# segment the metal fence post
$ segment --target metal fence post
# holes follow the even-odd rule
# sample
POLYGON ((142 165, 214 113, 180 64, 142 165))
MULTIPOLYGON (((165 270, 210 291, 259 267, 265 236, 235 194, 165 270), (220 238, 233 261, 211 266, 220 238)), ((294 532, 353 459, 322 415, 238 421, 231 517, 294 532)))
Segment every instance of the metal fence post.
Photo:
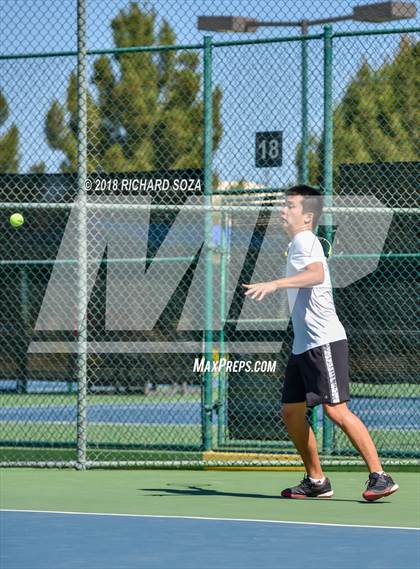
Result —
POLYGON ((18 378, 17 380, 16 387, 17 393, 27 393, 28 384, 27 375, 28 377, 27 368, 27 351, 29 342, 28 340, 30 316, 29 283, 28 267, 23 263, 20 269, 20 304, 21 308, 20 313, 20 322, 22 335, 25 340, 23 344, 24 348, 18 362, 19 366, 18 378))
MULTIPOLYGON (((323 157, 323 178, 325 202, 325 207, 332 207, 333 198, 333 117, 332 94, 332 66, 333 56, 332 33, 332 26, 328 25, 324 27, 324 127, 323 134, 324 138, 323 143, 324 148, 323 157)), ((323 452, 330 453, 332 448, 333 436, 333 424, 324 412, 323 419, 323 452)), ((332 214, 325 214, 326 237, 331 244, 332 242, 332 214)))
POLYGON ((87 202, 85 185, 87 174, 87 58, 86 35, 86 11, 85 0, 78 0, 77 7, 77 153, 77 171, 78 193, 77 201, 78 211, 78 291, 77 314, 77 373, 78 385, 77 408, 77 458, 78 468, 85 469, 86 465, 87 425, 87 202))
MULTIPOLYGON (((219 360, 226 357, 225 348, 225 331, 224 331, 226 316, 226 303, 227 281, 228 266, 227 259, 227 249, 228 243, 226 234, 229 227, 229 223, 226 212, 221 212, 221 219, 220 254, 220 325, 219 360)), ((219 447, 225 443, 225 428, 226 430, 225 420, 226 404, 225 406, 226 388, 226 375, 224 367, 221 367, 219 371, 218 384, 217 431, 217 443, 219 447)))
MULTIPOLYGON (((299 182, 303 184, 308 184, 309 178, 309 166, 308 162, 309 142, 308 119, 308 40, 302 38, 301 47, 301 122, 301 159, 299 177, 299 182)), ((303 36, 308 35, 308 24, 306 20, 301 21, 301 32, 303 36)))
MULTIPOLYGON (((308 40, 302 38, 301 47, 301 133, 301 161, 299 167, 299 183, 304 184, 309 184, 309 137, 308 114, 308 99, 309 95, 308 76, 308 40)), ((318 430, 318 411, 316 406, 312 411, 311 416, 311 423, 315 436, 317 436, 318 430)), ((301 32, 302 36, 306 36, 309 31, 309 25, 307 20, 302 20, 301 25, 301 32)))
MULTIPOLYGON (((212 90, 212 36, 204 36, 204 43, 204 202, 206 206, 212 205, 212 147, 213 143, 212 90)), ((206 364, 213 361, 212 347, 213 339, 213 309, 212 305, 213 299, 213 227, 212 214, 211 210, 205 210, 205 217, 205 306, 204 354, 206 364)), ((212 446, 212 415, 213 411, 212 396, 212 371, 205 370, 204 374, 202 418, 203 428, 203 444, 204 450, 210 450, 212 446)))

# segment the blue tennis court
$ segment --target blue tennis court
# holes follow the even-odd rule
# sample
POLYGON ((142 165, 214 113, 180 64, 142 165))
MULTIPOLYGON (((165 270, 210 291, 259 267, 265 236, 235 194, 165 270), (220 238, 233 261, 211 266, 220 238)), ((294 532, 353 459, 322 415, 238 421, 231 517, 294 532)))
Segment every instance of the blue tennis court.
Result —
MULTIPOLYGON (((146 403, 136 404, 132 403, 128 404, 89 404, 87 410, 87 419, 91 423, 148 424, 174 424, 199 425, 201 421, 201 407, 199 401, 175 402, 163 403, 153 402, 153 405, 146 403)), ((384 429, 394 429, 417 430, 420 423, 420 398, 416 397, 406 398, 389 398, 377 399, 377 405, 372 404, 372 398, 356 398, 349 402, 349 406, 365 423, 369 428, 384 429)), ((74 423, 77 418, 77 410, 75 405, 61 405, 23 406, 0 407, 0 421, 29 422, 49 422, 74 423)))
MULTIPOLYGON (((200 424, 201 418, 200 402, 175 402, 173 403, 135 404, 92 404, 88 406, 88 422, 93 423, 106 423, 118 421, 118 423, 131 424, 141 423, 156 424, 200 424)), ((0 421, 61 422, 75 423, 77 415, 76 405, 51 405, 53 406, 34 407, 30 406, 24 407, 12 407, 0 409, 0 421)))
POLYGON ((339 566, 343 568, 414 569, 419 568, 419 532, 413 529, 401 528, 364 527, 249 520, 211 519, 153 516, 55 513, 48 512, 1 511, 2 569, 73 569, 83 567, 107 569, 152 569, 212 567, 225 568, 286 567, 290 569, 308 567, 314 569, 339 566))

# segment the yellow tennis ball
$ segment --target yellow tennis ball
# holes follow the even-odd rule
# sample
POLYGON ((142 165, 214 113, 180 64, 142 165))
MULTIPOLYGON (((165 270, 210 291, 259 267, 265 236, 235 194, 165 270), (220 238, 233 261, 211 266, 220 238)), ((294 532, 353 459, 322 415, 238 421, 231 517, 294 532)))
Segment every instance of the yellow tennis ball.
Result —
POLYGON ((24 218, 22 214, 18 213, 15 213, 10 216, 10 223, 14 228, 18 228, 22 226, 24 222, 24 218))

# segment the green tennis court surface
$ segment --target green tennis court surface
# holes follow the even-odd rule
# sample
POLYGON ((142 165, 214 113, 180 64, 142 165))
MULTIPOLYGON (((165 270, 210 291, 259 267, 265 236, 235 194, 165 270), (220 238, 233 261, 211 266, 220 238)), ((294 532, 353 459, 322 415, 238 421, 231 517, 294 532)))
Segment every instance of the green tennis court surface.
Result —
POLYGON ((420 527, 420 473, 396 472, 391 474, 400 486, 400 491, 391 497, 374 503, 365 503, 361 496, 367 476, 364 472, 328 472, 335 494, 332 499, 325 501, 279 499, 280 491, 301 478, 302 472, 228 472, 218 471, 128 470, 91 470, 83 472, 68 470, 4 469, 1 475, 1 509, 41 510, 184 516, 191 516, 296 521, 322 523, 410 527, 420 527))

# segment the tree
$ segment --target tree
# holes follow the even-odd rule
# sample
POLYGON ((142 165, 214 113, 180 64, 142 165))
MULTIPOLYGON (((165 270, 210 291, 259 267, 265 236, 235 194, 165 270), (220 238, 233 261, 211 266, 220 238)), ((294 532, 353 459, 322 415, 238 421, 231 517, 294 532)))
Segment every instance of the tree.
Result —
MULTIPOLYGON (((88 91, 87 97, 88 149, 88 171, 137 171, 165 169, 200 168, 203 163, 203 101, 201 95, 201 74, 199 70, 200 57, 195 51, 169 51, 116 54, 111 58, 105 55, 101 56, 95 61, 92 82, 95 88, 95 95, 88 91)), ((72 72, 69 81, 65 106, 55 99, 47 114, 45 128, 47 139, 51 148, 63 152, 64 158, 60 168, 64 172, 75 172, 77 165, 77 77, 72 72)), ((142 11, 137 2, 132 2, 126 11, 122 10, 111 23, 116 48, 137 46, 174 45, 176 40, 175 33, 165 20, 156 33, 156 12, 142 11)), ((222 133, 220 114, 221 91, 217 86, 213 92, 214 126, 213 147, 217 149, 222 133)))
MULTIPOLYGON (((394 59, 385 63, 377 70, 372 69, 368 62, 364 61, 355 76, 349 84, 340 103, 335 107, 333 116, 334 126, 333 134, 334 144, 334 167, 335 173, 341 163, 353 163, 412 161, 420 160, 420 149, 418 145, 418 134, 420 126, 420 114, 417 98, 420 91, 420 43, 411 42, 403 35, 398 53, 394 59)), ((310 183, 322 182, 322 165, 323 147, 322 140, 312 136, 309 151, 310 183)), ((300 164, 301 150, 300 144, 296 154, 296 164, 300 164)))
MULTIPOLYGON (((19 142, 19 134, 17 126, 13 123, 6 131, 4 134, 0 134, 0 173, 13 173, 18 171, 19 163, 19 156, 18 152, 19 142)), ((4 126, 9 116, 9 109, 6 98, 0 89, 0 128, 4 126)))

